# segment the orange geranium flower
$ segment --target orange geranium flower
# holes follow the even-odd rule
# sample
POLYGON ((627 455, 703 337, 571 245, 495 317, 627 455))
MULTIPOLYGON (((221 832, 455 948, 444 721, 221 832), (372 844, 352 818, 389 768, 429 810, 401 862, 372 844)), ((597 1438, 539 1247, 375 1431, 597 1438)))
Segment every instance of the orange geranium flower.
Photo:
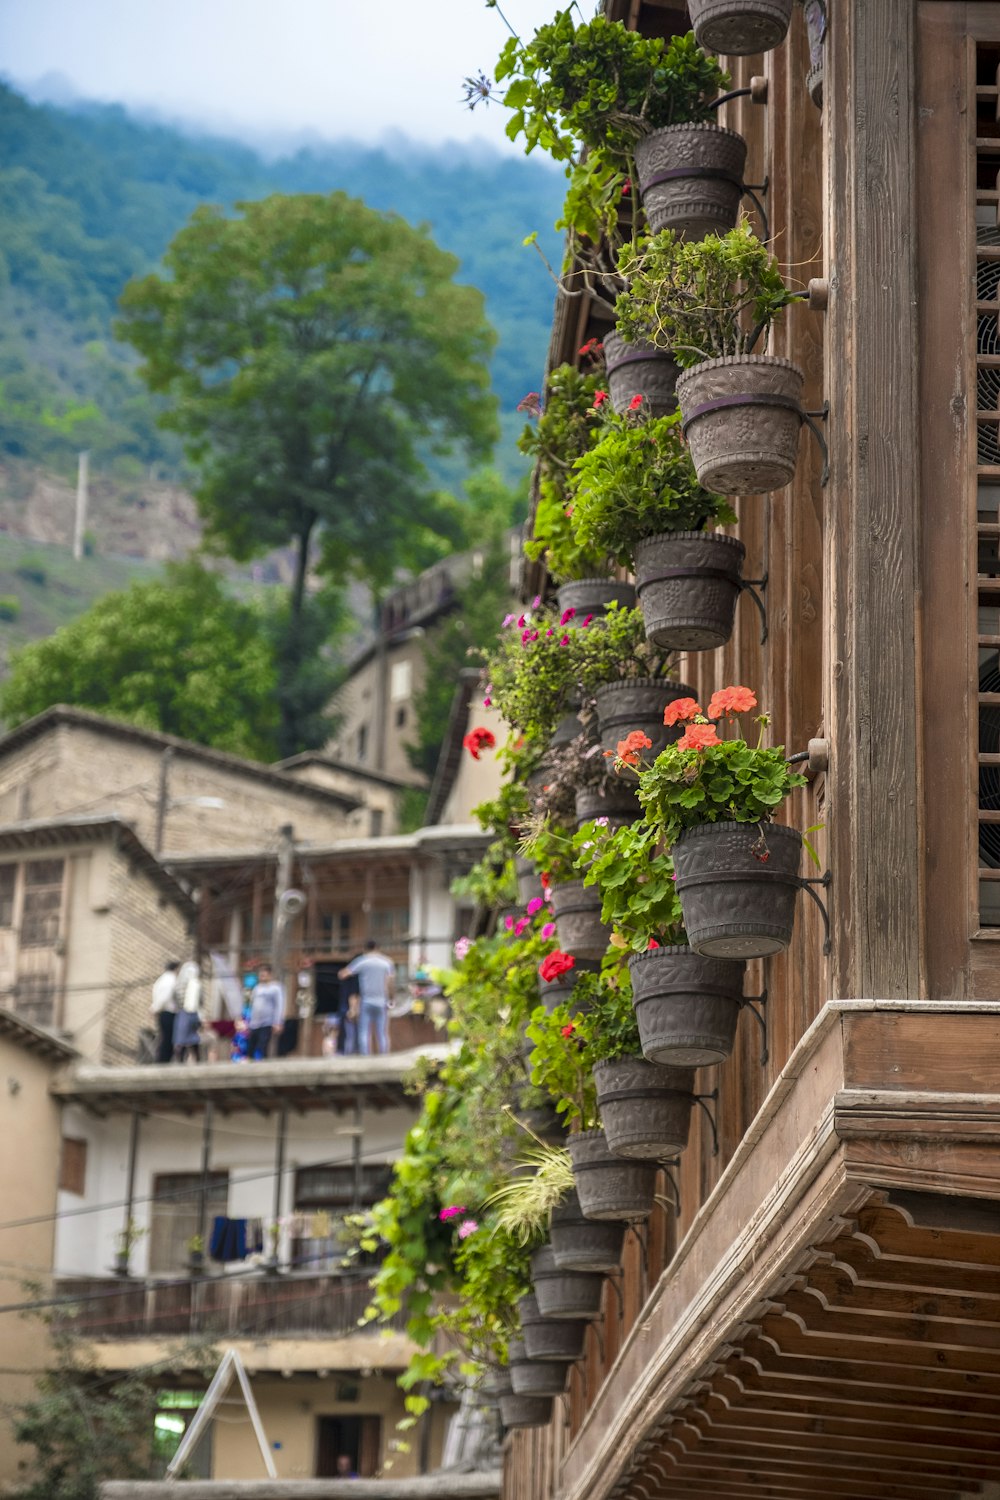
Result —
POLYGON ((663 721, 666 726, 673 726, 680 722, 688 721, 703 713, 702 709, 694 698, 680 698, 671 702, 666 708, 663 721))
POLYGON ((692 749, 701 750, 722 744, 713 725, 709 724, 690 724, 681 738, 677 743, 678 748, 683 750, 692 749))
POLYGON ((642 731, 632 731, 624 739, 619 741, 617 747, 617 756, 620 761, 627 765, 634 767, 638 765, 641 751, 652 746, 652 740, 642 731))
POLYGON ((707 717, 714 720, 753 710, 757 705, 757 699, 752 690, 741 686, 731 686, 719 690, 713 694, 707 712, 707 717))

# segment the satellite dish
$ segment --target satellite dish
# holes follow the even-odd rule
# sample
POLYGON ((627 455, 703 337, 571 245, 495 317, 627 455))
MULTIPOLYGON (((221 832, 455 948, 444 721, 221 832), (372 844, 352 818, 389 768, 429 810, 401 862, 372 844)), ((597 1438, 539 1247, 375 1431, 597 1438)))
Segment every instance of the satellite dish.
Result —
POLYGON ((279 899, 278 906, 281 913, 287 917, 295 917, 303 911, 307 904, 307 896, 303 891, 292 888, 283 892, 279 899))

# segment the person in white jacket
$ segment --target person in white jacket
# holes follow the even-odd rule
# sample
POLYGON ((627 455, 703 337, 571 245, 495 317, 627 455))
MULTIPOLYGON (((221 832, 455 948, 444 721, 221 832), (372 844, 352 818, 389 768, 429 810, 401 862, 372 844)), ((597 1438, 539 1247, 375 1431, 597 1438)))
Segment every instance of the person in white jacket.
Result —
POLYGON ((165 962, 163 971, 154 983, 152 990, 152 1002, 150 1008, 159 1032, 156 1063, 169 1063, 173 1055, 173 1040, 178 998, 178 971, 181 965, 176 961, 165 962))

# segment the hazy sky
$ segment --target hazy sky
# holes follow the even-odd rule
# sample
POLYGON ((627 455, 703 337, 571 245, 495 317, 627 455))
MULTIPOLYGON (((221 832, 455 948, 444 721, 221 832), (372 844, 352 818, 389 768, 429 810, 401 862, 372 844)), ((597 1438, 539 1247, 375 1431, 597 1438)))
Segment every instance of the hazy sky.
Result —
MULTIPOLYGON (((167 0, 0 0, 0 72, 18 86, 34 85, 58 74, 82 97, 146 108, 257 142, 266 137, 308 134, 374 140, 392 130, 426 142, 488 140, 502 146, 506 112, 497 104, 471 113, 460 105, 462 77, 482 69, 489 75, 507 33, 497 12, 478 0, 167 0)), ((521 34, 529 34, 555 12, 553 0, 505 0, 503 11, 521 34)))

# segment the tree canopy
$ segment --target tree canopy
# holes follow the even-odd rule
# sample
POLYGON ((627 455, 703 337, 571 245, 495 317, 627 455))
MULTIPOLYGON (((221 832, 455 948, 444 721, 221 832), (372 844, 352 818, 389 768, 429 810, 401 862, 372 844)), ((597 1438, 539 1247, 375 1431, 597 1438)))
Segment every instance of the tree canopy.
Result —
MULTIPOLYGON (((414 539, 425 533, 453 536, 456 515, 430 487, 423 456, 460 447, 471 460, 487 453, 497 433, 487 363, 494 341, 478 290, 454 284, 458 261, 438 248, 425 232, 338 194, 281 196, 239 205, 239 218, 202 206, 174 239, 165 257, 167 275, 152 274, 126 287, 119 332, 141 352, 141 376, 170 403, 162 421, 179 433, 200 474, 196 497, 211 541, 237 559, 292 542, 296 557, 284 658, 287 671, 301 656, 301 624, 307 574, 312 567, 337 583, 354 574, 379 591, 390 583, 397 569, 426 561, 414 539)), ((281 743, 285 754, 299 747, 301 733, 289 700, 282 704, 281 743)))
POLYGON ((104 596, 74 622, 13 654, 10 675, 0 689, 0 714, 11 727, 58 703, 85 708, 227 751, 265 760, 275 758, 278 717, 277 667, 270 625, 261 611, 228 597, 219 579, 193 562, 169 565, 165 580, 139 584, 104 596))

